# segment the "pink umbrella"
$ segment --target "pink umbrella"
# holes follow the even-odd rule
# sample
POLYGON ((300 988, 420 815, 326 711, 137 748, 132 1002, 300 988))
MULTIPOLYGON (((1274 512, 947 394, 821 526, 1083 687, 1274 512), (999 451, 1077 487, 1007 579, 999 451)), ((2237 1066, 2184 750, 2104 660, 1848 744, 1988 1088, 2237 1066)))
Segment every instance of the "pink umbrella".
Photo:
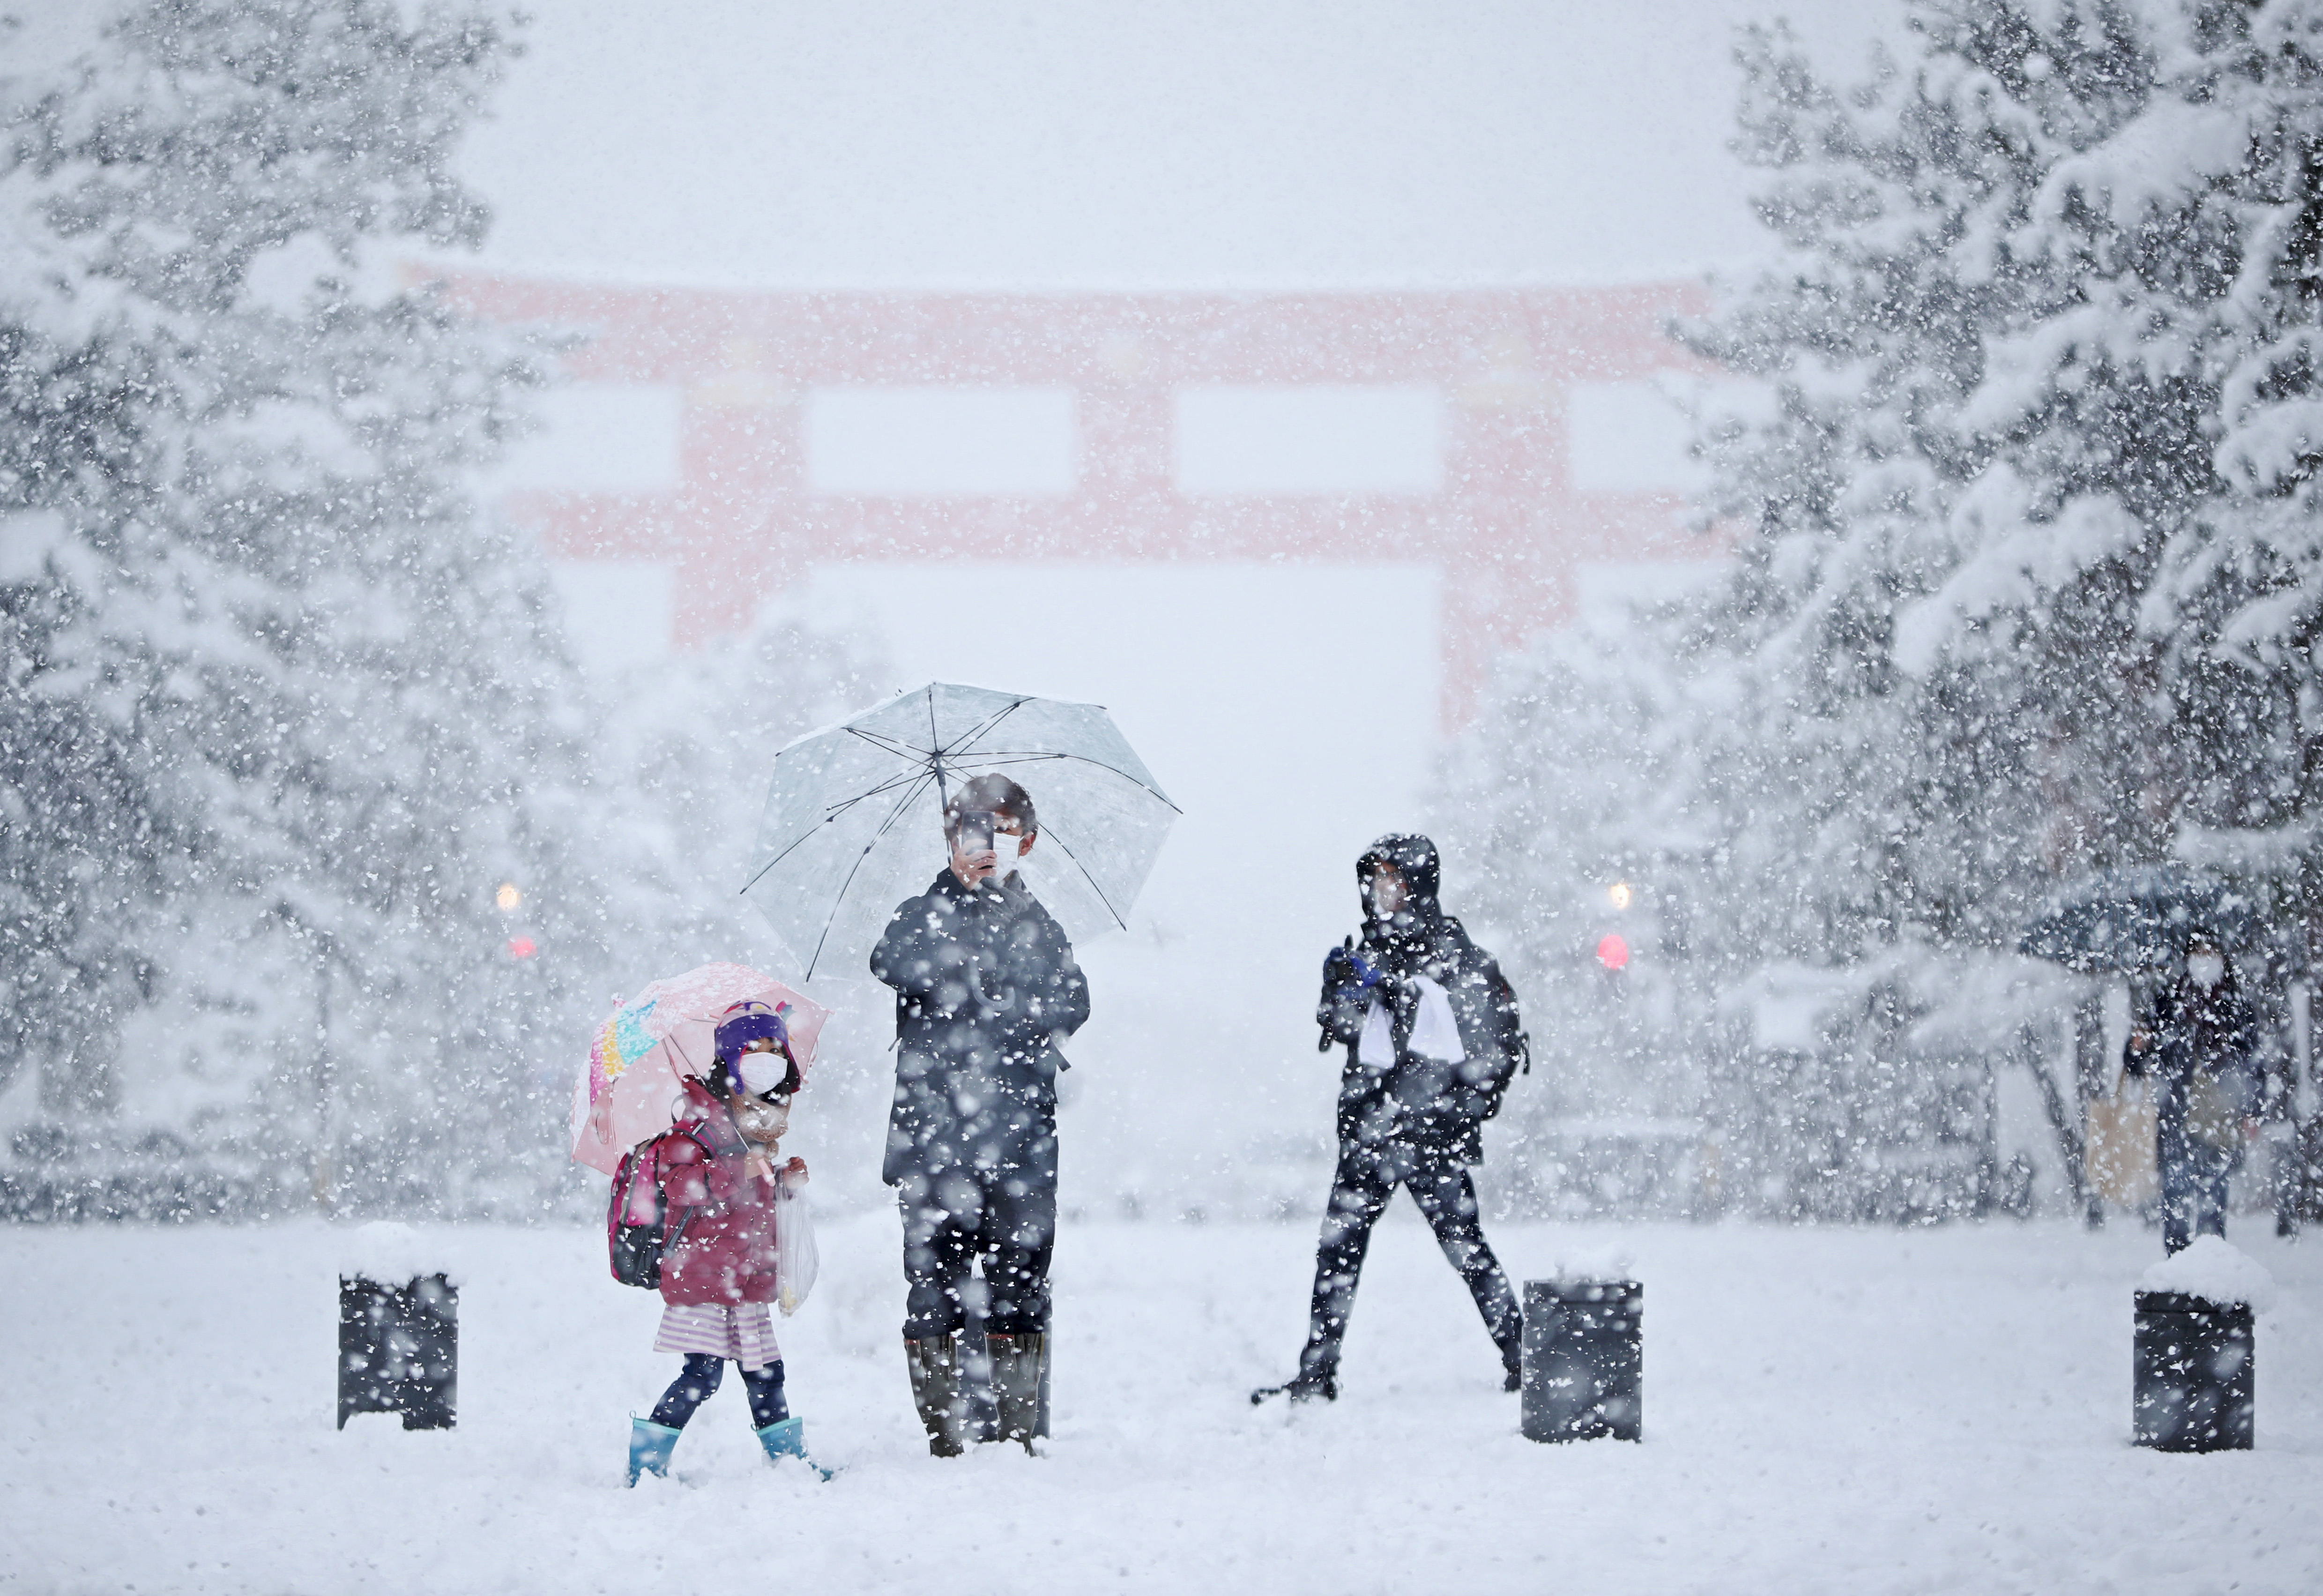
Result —
POLYGON ((731 1004, 752 998, 775 1006, 786 1023, 793 1057, 803 1078, 829 1011, 772 977, 737 963, 713 963, 651 985, 616 1008, 601 1027, 579 1073, 571 1111, 572 1158, 589 1167, 612 1175, 629 1149, 669 1127, 684 1076, 707 1076, 713 1066, 713 1038, 719 1016, 731 1004))

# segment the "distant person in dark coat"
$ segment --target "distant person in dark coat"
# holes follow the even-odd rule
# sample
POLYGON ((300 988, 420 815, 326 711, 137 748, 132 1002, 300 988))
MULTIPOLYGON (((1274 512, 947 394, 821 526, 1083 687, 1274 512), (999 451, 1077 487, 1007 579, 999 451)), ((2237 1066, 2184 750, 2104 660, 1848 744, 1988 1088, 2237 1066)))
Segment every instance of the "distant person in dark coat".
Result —
POLYGON ((2157 1155, 2165 1250, 2172 1255, 2186 1248, 2197 1233, 2225 1236, 2227 1184, 2254 1105, 2259 1023, 2215 937, 2197 932, 2178 971, 2154 991, 2146 1023, 2134 1029, 2124 1056, 2126 1072, 2151 1076, 2156 1087, 2157 1155))
POLYGON ((1295 1399, 1335 1399, 1341 1347, 1372 1229, 1399 1185, 1409 1191, 1473 1296, 1504 1365, 1507 1390, 1520 1389, 1521 1311, 1483 1233, 1470 1167, 1482 1160, 1481 1127, 1497 1110, 1526 1050, 1514 995, 1495 963, 1439 905, 1437 851, 1425 836, 1383 837, 1358 859, 1356 872, 1365 918, 1362 941, 1330 952, 1317 1016, 1325 1041, 1347 1048, 1337 1111, 1338 1158, 1318 1248, 1308 1337, 1291 1382, 1253 1392, 1253 1403, 1281 1392, 1295 1399))
POLYGON ((898 1063, 883 1178, 899 1192, 908 1293, 904 1334, 914 1400, 937 1456, 963 1451, 966 1408, 960 1385, 959 1346, 970 1292, 980 1293, 1002 1435, 1031 1447, 1045 1344, 1057 1187, 1056 1073, 1066 1065, 1058 1046, 1088 1019, 1088 989, 1064 931, 1025 887, 1015 863, 1039 838, 1033 799, 1015 782, 987 775, 957 790, 943 811, 950 862, 925 893, 899 905, 870 959, 871 973, 896 992, 898 1063))

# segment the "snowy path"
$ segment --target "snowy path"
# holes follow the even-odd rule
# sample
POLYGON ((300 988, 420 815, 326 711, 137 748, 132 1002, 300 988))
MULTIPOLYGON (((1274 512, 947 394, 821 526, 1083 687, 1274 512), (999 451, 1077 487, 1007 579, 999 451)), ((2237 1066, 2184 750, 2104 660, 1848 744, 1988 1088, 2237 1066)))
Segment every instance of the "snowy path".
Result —
POLYGON ((464 1270, 460 1428, 409 1435, 381 1416, 332 1430, 335 1235, 325 1228, 2 1229, 0 1591, 1070 1591, 1163 1589, 1244 1592, 1605 1591, 2309 1591, 2323 1586, 2323 1249, 2236 1235, 2285 1288, 2260 1332, 2258 1452, 2206 1458, 2162 1457, 2128 1446, 2129 1290, 2159 1248, 2146 1233, 2000 1225, 1924 1232, 1501 1226, 1494 1234, 1513 1275, 1545 1274, 1560 1256, 1619 1243, 1647 1283, 1647 1444, 1528 1445, 1466 1298, 1406 1207, 1378 1234, 1336 1408, 1253 1410, 1245 1389, 1287 1374, 1301 1325, 1311 1238, 1305 1226, 1077 1225, 1059 1243, 1058 1439, 1042 1463, 993 1450, 949 1466, 924 1456, 901 1371, 893 1215, 826 1225, 819 1295, 784 1331, 793 1405, 840 1479, 822 1487, 759 1463, 732 1380, 680 1443, 676 1484, 619 1489, 627 1413, 649 1407, 672 1362, 647 1352, 657 1302, 607 1280, 595 1233, 464 1229, 429 1233, 464 1270))

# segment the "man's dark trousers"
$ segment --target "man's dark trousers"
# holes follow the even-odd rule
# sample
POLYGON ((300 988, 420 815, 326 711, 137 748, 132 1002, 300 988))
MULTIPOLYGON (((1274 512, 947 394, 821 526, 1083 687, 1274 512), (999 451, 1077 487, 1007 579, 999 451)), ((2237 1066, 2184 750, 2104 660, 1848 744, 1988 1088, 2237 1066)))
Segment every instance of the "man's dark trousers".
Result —
POLYGON ((1046 1331, 1049 1315, 1048 1275, 1055 1237, 1056 1181, 1015 1169, 991 1171, 956 1168, 938 1173, 910 1172, 896 1183, 904 1223, 907 1295, 904 1335, 913 1340, 944 1336, 965 1329, 971 1309, 981 1308, 987 1335, 1034 1335, 1046 1331), (970 1278, 978 1259, 983 1259, 983 1280, 970 1278))
POLYGON ((1455 1152, 1394 1142, 1378 1145, 1343 1142, 1322 1231, 1310 1307, 1310 1334, 1300 1358, 1299 1379, 1310 1382, 1334 1378, 1372 1230, 1400 1183, 1411 1193, 1447 1258, 1468 1286, 1487 1329, 1510 1371, 1520 1367, 1522 1313, 1504 1273, 1483 1234, 1472 1177, 1464 1161, 1455 1152))

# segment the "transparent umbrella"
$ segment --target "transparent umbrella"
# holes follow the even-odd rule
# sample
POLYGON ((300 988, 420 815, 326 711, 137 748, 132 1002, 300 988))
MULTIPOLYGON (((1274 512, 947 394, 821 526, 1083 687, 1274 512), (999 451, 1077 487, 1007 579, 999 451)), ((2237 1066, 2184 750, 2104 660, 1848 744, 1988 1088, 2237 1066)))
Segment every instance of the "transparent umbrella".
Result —
POLYGON ((746 894, 754 899, 809 980, 819 971, 858 977, 897 903, 926 888, 946 860, 940 814, 953 789, 979 775, 1004 774, 1030 793, 1040 839, 1020 864, 1026 885, 1077 943, 1122 927, 1178 812, 1102 707, 950 683, 931 683, 789 745, 777 755, 746 894))

